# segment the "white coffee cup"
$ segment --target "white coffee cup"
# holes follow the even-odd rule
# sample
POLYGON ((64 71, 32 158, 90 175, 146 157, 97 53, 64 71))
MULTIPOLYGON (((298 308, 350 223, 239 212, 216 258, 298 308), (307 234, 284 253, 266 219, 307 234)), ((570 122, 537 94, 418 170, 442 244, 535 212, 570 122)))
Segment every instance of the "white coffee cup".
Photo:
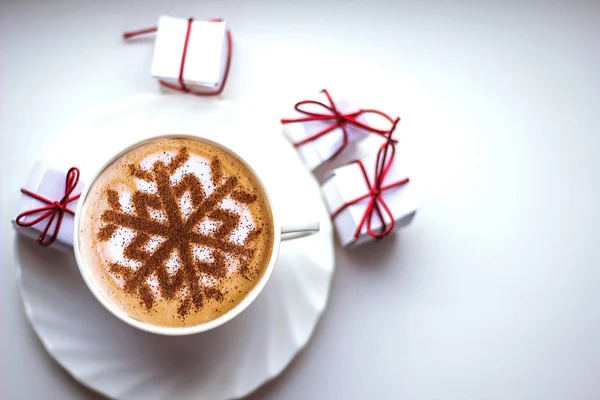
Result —
POLYGON ((114 156, 97 171, 88 182, 80 197, 74 220, 74 250, 77 264, 85 282, 89 289, 99 302, 110 312, 124 322, 134 327, 148 332, 165 335, 188 335, 207 331, 216 328, 233 319, 248 307, 258 296, 264 288, 270 277, 275 267, 281 241, 310 235, 319 231, 319 221, 313 221, 282 224, 274 210, 273 203, 268 190, 263 180, 252 166, 237 152, 217 142, 197 136, 178 134, 171 134, 152 137, 129 146, 114 156), (134 148, 142 145, 151 140, 160 138, 183 139, 200 141, 219 148, 240 160, 254 175, 262 187, 269 203, 272 215, 274 237, 272 249, 268 264, 263 275, 252 290, 233 308, 220 316, 207 322, 191 326, 179 327, 161 326, 136 320, 129 315, 105 295, 100 285, 96 282, 96 278, 91 270, 92 266, 86 264, 80 250, 79 239, 82 210, 87 198, 89 190, 102 172, 120 157, 134 148))

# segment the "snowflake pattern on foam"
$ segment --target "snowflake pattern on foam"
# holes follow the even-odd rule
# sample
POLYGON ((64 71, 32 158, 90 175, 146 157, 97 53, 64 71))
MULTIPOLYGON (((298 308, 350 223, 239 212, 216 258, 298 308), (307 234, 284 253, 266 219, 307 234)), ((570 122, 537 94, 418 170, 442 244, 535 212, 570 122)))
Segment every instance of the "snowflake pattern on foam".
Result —
POLYGON ((158 297, 181 302, 177 311, 183 317, 194 308, 200 308, 205 298, 220 299, 223 295, 217 288, 220 280, 233 273, 242 273, 254 255, 252 242, 261 232, 255 225, 248 205, 256 200, 256 195, 247 192, 237 184, 237 177, 225 175, 218 159, 209 160, 189 153, 185 147, 178 152, 164 152, 147 157, 138 165, 129 165, 130 173, 136 184, 137 190, 133 193, 106 189, 109 207, 100 216, 104 224, 98 233, 99 240, 110 244, 113 257, 109 266, 111 273, 127 292, 138 295, 143 306, 150 310, 158 297))

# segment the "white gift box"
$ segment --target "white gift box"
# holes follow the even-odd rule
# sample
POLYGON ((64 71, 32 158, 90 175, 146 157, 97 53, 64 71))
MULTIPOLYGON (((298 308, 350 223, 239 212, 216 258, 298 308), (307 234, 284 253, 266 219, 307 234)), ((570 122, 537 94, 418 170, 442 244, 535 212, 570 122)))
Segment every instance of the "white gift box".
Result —
MULTIPOLYGON (((68 170, 62 170, 52 167, 45 163, 41 162, 37 162, 34 166, 27 182, 23 188, 47 199, 53 202, 61 200, 65 194, 65 187, 67 174, 68 170)), ((17 225, 16 221, 18 216, 22 213, 26 211, 50 205, 24 193, 21 193, 16 212, 12 221, 13 226, 20 234, 37 240, 48 224, 50 217, 46 218, 31 226, 27 227, 17 225)), ((73 239, 74 219, 73 215, 65 212, 62 222, 55 241, 49 246, 65 251, 73 251, 73 239)), ((46 240, 49 240, 53 233, 58 221, 58 215, 56 215, 46 235, 46 240)), ((25 223, 34 220, 43 214, 43 212, 28 215, 20 219, 20 222, 25 223)), ((80 179, 78 184, 68 197, 72 197, 82 192, 84 184, 80 179)), ((68 209, 75 211, 79 198, 66 204, 68 209)))
MULTIPOLYGON (((329 211, 333 213, 345 204, 369 193, 370 189, 358 164, 354 162, 332 170, 328 178, 323 184, 321 190, 329 211)), ((361 244, 374 238, 367 232, 367 221, 364 223, 357 239, 353 237, 364 216, 371 198, 370 196, 348 206, 332 219, 342 246, 361 244)), ((381 192, 381 197, 386 203, 394 217, 394 229, 408 225, 416 214, 418 201, 414 188, 410 181, 402 185, 389 188, 381 192)), ((398 161, 393 161, 382 183, 381 187, 403 180, 407 177, 405 168, 398 161)), ((372 185, 375 177, 376 156, 362 161, 369 179, 372 185)), ((379 233, 383 225, 375 211, 371 223, 371 230, 379 233)), ((380 208, 386 221, 389 225, 389 218, 383 208, 380 208)))
POLYGON ((225 83, 231 52, 230 39, 225 21, 194 21, 190 24, 188 19, 165 16, 161 16, 158 23, 154 52, 151 70, 151 75, 166 84, 181 88, 179 79, 183 62, 182 78, 186 88, 195 93, 204 94, 219 93, 225 83))
MULTIPOLYGON (((299 122, 291 122, 298 119, 310 118, 310 116, 293 109, 282 118, 284 134, 292 144, 297 144, 330 127, 335 127, 331 131, 311 141, 296 146, 299 156, 309 170, 313 170, 326 161, 332 158, 344 144, 344 134, 335 117, 334 113, 322 106, 314 104, 303 104, 299 106, 305 111, 331 117, 327 119, 314 120, 299 122)), ((390 129, 392 121, 387 121, 381 116, 369 111, 359 114, 355 119, 361 123, 377 129, 390 129)), ((347 145, 357 142, 369 135, 369 131, 348 122, 343 122, 348 135, 347 145)), ((339 113, 347 115, 361 110, 358 106, 348 100, 332 98, 335 107, 339 113)), ((324 91, 309 100, 322 103, 328 107, 333 107, 324 91)))

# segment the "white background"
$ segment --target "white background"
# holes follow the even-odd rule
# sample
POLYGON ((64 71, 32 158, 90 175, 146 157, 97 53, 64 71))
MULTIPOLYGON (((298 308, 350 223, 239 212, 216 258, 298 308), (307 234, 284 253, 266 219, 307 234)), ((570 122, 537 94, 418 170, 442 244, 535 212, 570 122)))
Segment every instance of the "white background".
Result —
MULTIPOLYGON (((248 105, 260 104, 275 119, 297 100, 322 88, 340 88, 362 104, 402 116, 400 154, 414 167, 413 179, 421 191, 421 208, 412 226, 385 240, 353 250, 336 249, 337 263, 329 305, 310 344, 281 376, 250 397, 254 399, 374 399, 599 399, 600 395, 600 210, 600 3, 519 1, 494 2, 212 1, 180 1, 177 5, 156 1, 2 1, 0 5, 0 129, 2 277, 1 399, 98 399, 71 379, 44 351, 25 318, 16 285, 11 220, 21 187, 34 160, 48 158, 47 149, 60 145, 61 133, 70 122, 101 106, 137 93, 159 90, 149 75, 152 40, 124 44, 119 37, 124 30, 153 26, 161 14, 195 18, 225 17, 234 31, 235 50, 232 71, 224 97, 248 105)), ((81 132, 81 152, 94 151, 85 146, 86 132, 81 132)))

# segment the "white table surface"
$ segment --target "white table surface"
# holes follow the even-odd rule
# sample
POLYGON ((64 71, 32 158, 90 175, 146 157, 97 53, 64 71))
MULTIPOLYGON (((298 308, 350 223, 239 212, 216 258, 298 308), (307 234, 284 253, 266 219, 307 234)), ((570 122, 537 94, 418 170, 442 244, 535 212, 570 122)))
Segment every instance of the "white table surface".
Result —
POLYGON ((261 103, 274 119, 308 92, 324 88, 342 88, 362 103, 402 115, 400 152, 414 167, 413 179, 421 190, 421 208, 411 227, 385 240, 353 250, 336 249, 337 263, 329 305, 309 345, 280 377, 252 395, 250 399, 600 399, 600 233, 600 156, 600 2, 501 2, 325 1, 180 1, 176 3, 153 1, 5 1, 0 2, 0 138, 2 246, 1 399, 99 399, 76 383, 44 351, 25 318, 15 279, 12 232, 9 222, 32 163, 60 144, 61 134, 70 122, 104 105, 138 93, 159 90, 148 74, 152 48, 151 39, 124 45, 119 36, 125 30, 153 26, 160 14, 226 18, 234 31, 235 51, 230 80, 223 97, 248 105, 261 103))

